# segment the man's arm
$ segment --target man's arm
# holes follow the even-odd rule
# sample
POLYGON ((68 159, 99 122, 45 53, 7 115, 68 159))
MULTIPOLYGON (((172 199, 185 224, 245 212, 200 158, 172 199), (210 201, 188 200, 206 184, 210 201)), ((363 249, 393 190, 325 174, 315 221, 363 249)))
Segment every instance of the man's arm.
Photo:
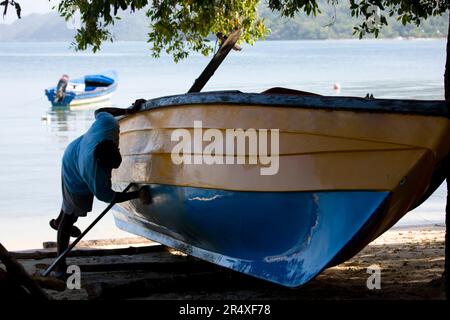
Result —
POLYGON ((97 109, 95 113, 96 118, 98 114, 102 112, 106 112, 114 116, 115 117, 126 115, 133 114, 137 112, 141 109, 142 105, 147 101, 144 99, 137 99, 130 108, 117 108, 109 107, 97 109))
POLYGON ((139 191, 135 191, 131 192, 116 192, 114 197, 113 202, 118 203, 119 203, 139 198, 139 191))
POLYGON ((111 175, 107 172, 100 168, 96 168, 98 169, 94 177, 94 181, 92 181, 91 190, 93 193, 100 201, 112 203, 112 202, 119 203, 127 201, 134 199, 140 198, 143 204, 150 204, 151 201, 149 189, 145 187, 141 187, 138 191, 128 192, 115 192, 111 187, 111 175))
POLYGON ((102 112, 105 112, 110 114, 115 117, 116 117, 128 114, 127 109, 117 108, 109 107, 105 107, 107 108, 102 108, 95 110, 95 116, 96 118, 98 114, 102 112))
POLYGON ((116 192, 113 200, 116 204, 117 203, 128 201, 134 199, 139 198, 144 205, 149 205, 151 202, 151 197, 149 189, 146 187, 141 187, 138 191, 128 192, 127 193, 121 192, 116 192))

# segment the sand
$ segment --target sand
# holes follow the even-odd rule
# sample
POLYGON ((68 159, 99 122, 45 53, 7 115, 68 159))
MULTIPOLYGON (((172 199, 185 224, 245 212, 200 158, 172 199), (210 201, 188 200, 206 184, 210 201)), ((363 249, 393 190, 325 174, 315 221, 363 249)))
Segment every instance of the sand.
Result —
MULTIPOLYGON (((122 263, 162 263, 161 265, 176 266, 165 270, 127 270, 82 272, 82 290, 48 291, 54 299, 86 299, 90 298, 84 287, 100 282, 113 283, 125 283, 134 281, 150 283, 151 287, 134 297, 129 293, 123 298, 154 299, 278 299, 305 299, 309 300, 324 299, 340 300, 359 299, 444 299, 442 276, 444 265, 444 244, 445 228, 441 226, 392 229, 378 238, 347 262, 326 270, 308 284, 296 289, 288 289, 222 269, 218 270, 212 265, 177 252, 164 250, 160 252, 141 254, 130 256, 82 257, 68 259, 70 263, 81 265, 90 265, 122 263), (367 268, 375 266, 380 269, 380 289, 367 289, 367 279, 372 275, 367 272, 367 268), (179 268, 180 262, 187 263, 188 269, 179 268)), ((37 273, 52 261, 50 258, 39 260, 20 260, 30 273, 37 273)), ((97 246, 113 246, 107 241, 92 243, 97 246)), ((131 245, 135 246, 140 244, 134 239, 131 245)), ((116 241, 111 243, 116 247, 120 246, 116 241)))

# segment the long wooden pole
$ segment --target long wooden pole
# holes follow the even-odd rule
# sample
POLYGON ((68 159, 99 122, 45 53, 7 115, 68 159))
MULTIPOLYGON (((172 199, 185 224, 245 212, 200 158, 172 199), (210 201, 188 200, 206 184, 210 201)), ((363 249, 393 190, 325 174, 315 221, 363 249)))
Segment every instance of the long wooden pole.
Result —
MULTIPOLYGON (((58 256, 55 260, 47 269, 43 274, 44 277, 47 277, 50 273, 62 259, 64 259, 71 251, 81 240, 103 217, 107 213, 108 213, 111 208, 115 205, 115 202, 111 202, 97 218, 91 223, 79 237, 77 237, 75 241, 62 253, 58 256)), ((131 182, 122 192, 126 192, 131 188, 132 184, 131 182)))
POLYGON ((191 88, 189 89, 188 93, 200 92, 211 77, 235 45, 241 34, 240 29, 236 29, 231 32, 227 39, 226 39, 212 59, 200 75, 195 81, 191 88))

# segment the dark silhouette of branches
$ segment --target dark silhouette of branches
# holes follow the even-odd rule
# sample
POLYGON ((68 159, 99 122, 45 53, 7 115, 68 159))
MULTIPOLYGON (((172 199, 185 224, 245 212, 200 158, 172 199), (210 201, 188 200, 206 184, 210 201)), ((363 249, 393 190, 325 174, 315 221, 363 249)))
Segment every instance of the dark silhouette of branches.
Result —
POLYGON ((17 16, 20 20, 21 16, 21 6, 16 1, 12 0, 5 0, 0 3, 0 6, 4 6, 3 15, 4 18, 7 13, 9 4, 15 8, 17 16))

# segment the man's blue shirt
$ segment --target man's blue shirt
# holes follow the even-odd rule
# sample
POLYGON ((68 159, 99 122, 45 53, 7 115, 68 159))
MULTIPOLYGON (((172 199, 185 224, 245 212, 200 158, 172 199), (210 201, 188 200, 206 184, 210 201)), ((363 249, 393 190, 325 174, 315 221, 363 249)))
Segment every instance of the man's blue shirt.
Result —
POLYGON ((118 145, 119 141, 119 126, 116 119, 110 114, 105 112, 101 112, 96 115, 96 120, 87 132, 69 144, 64 153, 62 167, 62 174, 65 185, 69 192, 79 195, 86 195, 93 194, 100 200, 106 202, 112 202, 116 193, 111 188, 111 169, 100 166, 94 156, 95 146, 103 140, 110 140, 118 145))

